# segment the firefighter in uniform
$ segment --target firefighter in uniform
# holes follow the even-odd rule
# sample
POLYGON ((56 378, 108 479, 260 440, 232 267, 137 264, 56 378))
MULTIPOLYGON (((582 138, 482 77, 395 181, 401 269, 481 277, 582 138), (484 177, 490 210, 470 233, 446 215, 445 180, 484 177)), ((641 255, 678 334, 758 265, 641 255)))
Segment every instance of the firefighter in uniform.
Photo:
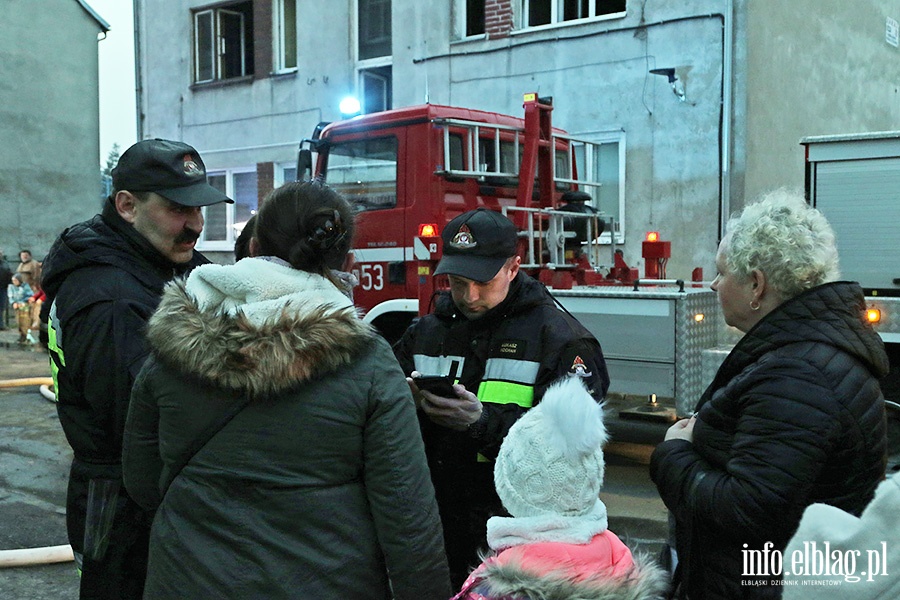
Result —
POLYGON ((595 399, 601 401, 610 383, 601 348, 595 337, 572 316, 557 306, 543 285, 519 270, 520 257, 516 255, 517 233, 511 221, 499 213, 481 208, 455 217, 442 232, 444 255, 434 274, 448 274, 451 291, 438 294, 434 311, 413 323, 395 347, 395 354, 406 374, 419 410, 420 422, 442 520, 453 585, 457 589, 479 560, 478 551, 486 549, 486 521, 492 515, 504 513, 493 483, 493 461, 507 432, 519 417, 539 402, 548 385, 563 376, 581 377, 595 399), (416 375, 449 375, 455 382, 456 397, 442 397, 418 388, 415 383, 416 375))
POLYGON ((231 200, 207 183, 204 165, 194 147, 165 140, 144 140, 127 149, 112 172, 113 190, 99 215, 66 229, 53 245, 44 263, 44 286, 50 307, 48 344, 61 424, 74 453, 68 486, 66 514, 68 536, 81 572, 80 598, 123 600, 142 597, 152 514, 140 508, 122 487, 122 439, 132 385, 149 353, 143 330, 158 303, 166 282, 209 260, 193 249, 204 225, 200 207, 231 200))

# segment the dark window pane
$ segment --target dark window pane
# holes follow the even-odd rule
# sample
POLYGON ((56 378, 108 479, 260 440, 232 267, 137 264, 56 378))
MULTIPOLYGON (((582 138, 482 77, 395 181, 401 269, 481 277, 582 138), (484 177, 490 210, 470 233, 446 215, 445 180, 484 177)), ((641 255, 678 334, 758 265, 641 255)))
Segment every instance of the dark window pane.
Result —
POLYGON ((485 33, 485 0, 467 0, 466 5, 466 36, 479 35, 485 33))
POLYGON ((391 0, 358 0, 358 30, 359 44, 358 53, 361 60, 392 55, 391 42, 391 0))
POLYGON ((625 12, 626 8, 626 0, 596 0, 596 15, 603 15, 621 12, 625 12))
POLYGON ((223 241, 227 240, 227 224, 226 203, 220 203, 205 207, 205 222, 203 232, 204 239, 207 241, 223 241))
POLYGON ((529 2, 528 25, 533 26, 541 25, 550 23, 551 15, 551 0, 526 0, 529 2))

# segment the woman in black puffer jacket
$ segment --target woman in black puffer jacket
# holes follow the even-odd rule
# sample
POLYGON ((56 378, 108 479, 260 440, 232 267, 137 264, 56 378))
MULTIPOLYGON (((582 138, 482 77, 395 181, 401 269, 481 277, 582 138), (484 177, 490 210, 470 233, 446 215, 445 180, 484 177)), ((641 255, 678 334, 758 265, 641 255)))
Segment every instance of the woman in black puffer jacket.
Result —
POLYGON ((797 195, 780 191, 771 193, 731 221, 716 258, 718 275, 711 287, 717 292, 725 321, 745 334, 723 363, 712 383, 700 398, 695 416, 675 423, 652 455, 651 475, 675 520, 679 564, 677 597, 696 599, 779 598, 781 574, 793 568, 791 556, 776 560, 797 527, 805 507, 813 503, 827 503, 859 516, 884 474, 886 444, 884 402, 877 380, 889 370, 881 340, 864 319, 864 297, 858 284, 839 280, 834 234, 822 215, 797 195))

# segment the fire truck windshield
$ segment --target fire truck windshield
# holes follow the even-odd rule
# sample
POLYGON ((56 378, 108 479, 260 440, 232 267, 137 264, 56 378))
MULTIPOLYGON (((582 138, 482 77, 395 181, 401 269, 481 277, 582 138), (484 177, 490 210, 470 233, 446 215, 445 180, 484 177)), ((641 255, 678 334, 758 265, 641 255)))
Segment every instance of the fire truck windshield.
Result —
POLYGON ((329 146, 326 173, 326 180, 329 185, 348 199, 358 212, 394 208, 397 204, 397 140, 394 136, 381 138, 332 143, 329 146))

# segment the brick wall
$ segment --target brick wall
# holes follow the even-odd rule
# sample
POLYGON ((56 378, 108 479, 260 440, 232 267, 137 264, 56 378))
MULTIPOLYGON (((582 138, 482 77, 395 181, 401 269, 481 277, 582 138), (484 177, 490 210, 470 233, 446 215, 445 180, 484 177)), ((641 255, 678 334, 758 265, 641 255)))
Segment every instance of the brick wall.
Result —
POLYGON ((489 39, 499 38, 508 36, 513 26, 513 15, 512 0, 486 0, 485 5, 485 31, 489 39))
POLYGON ((263 200, 268 193, 274 189, 274 163, 270 162, 263 163, 257 163, 256 168, 257 174, 258 206, 261 205, 263 200))

